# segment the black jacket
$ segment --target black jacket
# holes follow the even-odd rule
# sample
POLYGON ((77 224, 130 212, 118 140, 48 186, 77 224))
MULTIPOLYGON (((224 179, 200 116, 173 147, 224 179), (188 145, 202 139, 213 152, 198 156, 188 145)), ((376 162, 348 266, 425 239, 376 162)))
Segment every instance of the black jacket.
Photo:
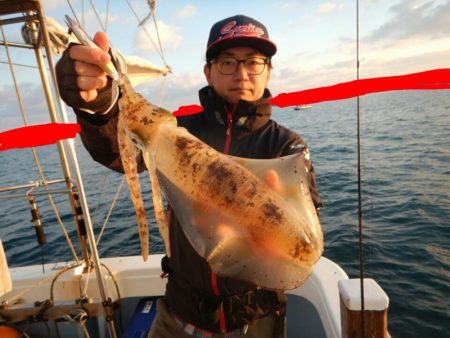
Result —
MULTIPOLYGON (((276 310, 280 304, 280 293, 262 290, 249 283, 226 277, 213 276, 207 262, 193 249, 185 235, 175 215, 169 214, 170 225, 169 230, 172 255, 164 260, 163 269, 170 274, 165 295, 172 311, 188 322, 209 331, 220 332, 218 315, 223 312, 228 331, 252 322, 276 310)), ((216 95, 210 87, 205 87, 199 91, 200 102, 205 111, 198 114, 178 118, 178 125, 186 128, 194 135, 218 151, 223 151, 229 134, 229 154, 241 157, 264 159, 280 157, 297 152, 304 143, 300 136, 270 119, 272 108, 269 104, 270 92, 266 90, 263 98, 255 102, 240 101, 237 107, 232 107, 220 97, 216 95), (230 118, 228 112, 234 109, 231 119, 233 125, 228 125, 230 118)), ((117 108, 105 116, 89 115, 81 111, 76 111, 81 128, 81 138, 86 148, 95 160, 117 171, 122 171, 116 136, 117 108)), ((320 207, 320 199, 315 186, 315 175, 312 165, 308 163, 310 167, 309 185, 315 206, 320 207)), ((141 160, 140 169, 144 168, 141 160)))

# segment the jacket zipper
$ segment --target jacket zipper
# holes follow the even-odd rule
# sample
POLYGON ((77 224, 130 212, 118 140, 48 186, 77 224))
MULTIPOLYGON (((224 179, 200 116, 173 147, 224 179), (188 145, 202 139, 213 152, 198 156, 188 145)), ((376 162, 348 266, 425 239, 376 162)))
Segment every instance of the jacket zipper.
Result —
POLYGON ((224 153, 227 154, 229 153, 230 143, 231 145, 232 127, 232 123, 233 115, 237 109, 238 105, 236 104, 231 111, 230 111, 226 105, 225 104, 224 108, 227 114, 227 127, 225 143, 224 148, 224 153))
MULTIPOLYGON (((224 154, 228 154, 229 152, 231 142, 232 130, 232 123, 233 115, 237 109, 238 105, 237 104, 233 106, 231 112, 225 104, 224 108, 227 114, 227 126, 225 143, 224 148, 224 154)), ((223 305, 221 305, 219 315, 219 327, 221 332, 224 333, 226 332, 226 324, 224 312, 223 305)), ((213 292, 216 296, 219 296, 219 291, 217 281, 217 276, 215 272, 211 272, 211 281, 213 292)))

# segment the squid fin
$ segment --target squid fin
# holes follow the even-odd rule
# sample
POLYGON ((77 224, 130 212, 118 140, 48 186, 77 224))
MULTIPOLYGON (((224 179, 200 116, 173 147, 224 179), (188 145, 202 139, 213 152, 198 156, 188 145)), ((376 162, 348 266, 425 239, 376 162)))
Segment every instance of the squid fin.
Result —
MULTIPOLYGON (((248 229, 240 225, 238 221, 223 212, 220 208, 206 202, 198 203, 190 199, 184 188, 171 181, 158 171, 158 178, 170 203, 174 209, 186 235, 191 244, 199 254, 207 260, 212 270, 218 274, 248 281, 272 289, 291 289, 297 287, 308 277, 315 262, 306 259, 301 265, 292 261, 290 254, 279 240, 271 237, 270 232, 262 232, 256 239, 254 234, 250 234, 248 229)), ((321 227, 313 205, 306 179, 306 169, 304 158, 300 153, 276 159, 260 160, 237 158, 232 158, 265 182, 267 172, 274 170, 279 178, 278 187, 274 193, 281 195, 286 202, 286 208, 292 208, 300 224, 304 224, 314 236, 321 238, 321 227)), ((291 236, 302 236, 303 230, 299 229, 291 236)))

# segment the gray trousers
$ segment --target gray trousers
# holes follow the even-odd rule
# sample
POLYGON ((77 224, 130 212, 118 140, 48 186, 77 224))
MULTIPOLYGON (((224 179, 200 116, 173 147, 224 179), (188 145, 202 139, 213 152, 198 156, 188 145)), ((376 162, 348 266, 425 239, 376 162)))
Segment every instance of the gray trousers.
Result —
MULTIPOLYGON (((192 336, 183 331, 173 317, 168 308, 166 300, 162 297, 157 300, 157 313, 148 336, 148 338, 192 338, 192 336)), ((249 338, 274 338, 275 315, 270 315, 264 318, 263 318, 256 323, 250 326, 246 334, 238 337, 249 338)), ((225 336, 222 334, 213 334, 212 338, 221 338, 225 336)))

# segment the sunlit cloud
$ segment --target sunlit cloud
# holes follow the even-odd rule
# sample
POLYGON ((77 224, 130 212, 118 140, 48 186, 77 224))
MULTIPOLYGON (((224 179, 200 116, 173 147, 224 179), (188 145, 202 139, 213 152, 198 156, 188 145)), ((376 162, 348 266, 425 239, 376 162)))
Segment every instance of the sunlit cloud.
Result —
POLYGON ((182 40, 179 27, 171 26, 168 25, 160 20, 157 21, 158 33, 153 25, 152 25, 145 28, 146 31, 142 30, 142 29, 138 31, 135 40, 135 49, 139 52, 155 52, 155 45, 158 46, 158 34, 159 34, 159 38, 164 44, 164 48, 173 50, 178 48, 182 40), (149 35, 151 39, 150 42, 149 35))
POLYGON ((428 40, 432 38, 438 38, 450 35, 450 1, 445 2, 433 1, 406 0, 396 4, 389 9, 393 15, 390 20, 382 24, 365 39, 370 43, 385 42, 391 40, 398 40, 418 38, 422 40, 428 40))
POLYGON ((43 3, 44 10, 47 12, 51 11, 56 10, 63 7, 68 7, 67 0, 44 0, 43 3))
POLYGON ((326 2, 317 6, 317 13, 320 14, 329 14, 336 11, 341 9, 344 7, 344 3, 326 2))
MULTIPOLYGON (((50 120, 42 88, 39 84, 29 83, 19 84, 19 91, 27 124, 36 124, 49 122, 50 120)), ((0 96, 2 99, 0 105, 0 114, 2 117, 2 123, 1 130, 6 130, 19 127, 24 124, 21 110, 14 86, 12 85, 4 85, 0 87, 0 96)))
POLYGON ((277 11, 285 12, 286 11, 291 11, 297 8, 298 8, 299 4, 297 2, 289 1, 285 1, 281 2, 279 1, 273 4, 272 7, 277 11))
POLYGON ((191 4, 188 4, 183 7, 175 12, 175 16, 179 18, 185 19, 186 18, 191 18, 196 16, 198 12, 197 7, 191 4))
MULTIPOLYGON (((276 42, 278 49, 269 87, 274 94, 328 85, 354 80, 356 72, 355 18, 354 3, 342 0, 300 1, 289 0, 285 1, 276 0, 264 3, 271 13, 263 14, 259 12, 253 14, 269 28, 271 39, 276 42)), ((361 76, 366 78, 408 73, 444 67, 450 58, 450 0, 398 0, 391 2, 380 0, 367 0, 361 4, 370 17, 366 17, 361 24, 360 39, 361 76)), ((199 15, 203 2, 191 0, 178 8, 169 7, 169 1, 159 2, 156 13, 160 37, 166 59, 175 73, 168 76, 165 84, 159 79, 138 87, 154 102, 159 104, 161 92, 165 92, 164 106, 173 111, 181 105, 198 103, 197 91, 206 84, 202 71, 204 54, 204 45, 208 32, 201 24, 188 19, 199 15), (203 36, 201 43, 195 39, 187 39, 187 36, 203 36)), ((147 58, 160 65, 154 45, 158 47, 158 38, 152 21, 148 21, 146 25, 154 46, 142 29, 137 29, 137 20, 124 4, 119 8, 119 2, 110 2, 108 33, 118 27, 123 28, 124 35, 111 36, 112 45, 128 55, 134 54, 147 58)), ((61 20, 65 14, 70 14, 65 0, 43 0, 48 14, 57 13, 56 19, 61 20)), ((100 27, 89 3, 84 2, 84 19, 88 33, 93 35, 100 27)), ((2 90, 0 96, 4 103, 0 103, 0 113, 18 111, 10 97, 15 93, 2 90), (11 108, 4 108, 7 103, 11 108)), ((149 12, 148 1, 132 1, 133 8, 142 20, 149 12)), ((14 52, 17 63, 30 63, 35 60, 31 52, 20 49, 14 52)), ((20 29, 13 31, 6 26, 8 38, 21 42, 20 29)), ((99 3, 97 10, 103 23, 106 16, 106 3, 99 3)), ((77 15, 81 15, 82 1, 72 1, 77 15)), ((38 99, 40 95, 28 86, 30 98, 38 99)), ((10 81, 6 71, 0 84, 10 81)), ((225 8, 224 4, 215 4, 219 9, 217 15, 225 8)), ((243 9, 250 13, 249 6, 243 2, 243 9)), ((21 79, 27 76, 16 67, 21 79)), ((5 55, 0 53, 0 60, 5 61, 5 55)))
POLYGON ((197 72, 193 73, 170 74, 165 78, 158 78, 148 82, 138 87, 138 90, 149 100, 155 104, 163 106, 166 109, 173 111, 177 110, 180 106, 194 104, 198 104, 198 90, 208 84, 201 72, 197 72))

